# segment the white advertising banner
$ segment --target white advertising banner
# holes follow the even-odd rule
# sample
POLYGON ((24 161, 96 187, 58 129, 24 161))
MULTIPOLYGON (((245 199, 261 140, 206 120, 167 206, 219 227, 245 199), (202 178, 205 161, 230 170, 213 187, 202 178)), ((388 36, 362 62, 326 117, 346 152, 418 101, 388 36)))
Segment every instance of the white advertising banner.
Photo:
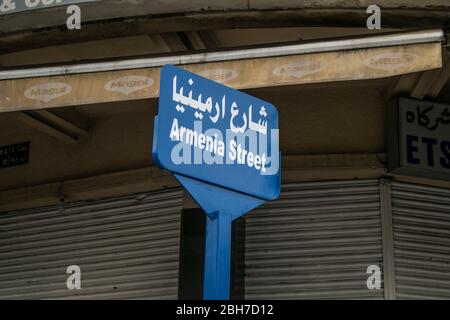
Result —
MULTIPOLYGON (((437 42, 397 46, 292 55, 190 64, 186 64, 182 67, 187 70, 236 89, 244 89, 336 81, 343 81, 381 78, 434 69, 442 67, 441 43, 437 42)), ((0 80, 0 112, 37 109, 142 99, 155 98, 159 96, 160 66, 135 69, 45 76, 30 78, 0 80)))

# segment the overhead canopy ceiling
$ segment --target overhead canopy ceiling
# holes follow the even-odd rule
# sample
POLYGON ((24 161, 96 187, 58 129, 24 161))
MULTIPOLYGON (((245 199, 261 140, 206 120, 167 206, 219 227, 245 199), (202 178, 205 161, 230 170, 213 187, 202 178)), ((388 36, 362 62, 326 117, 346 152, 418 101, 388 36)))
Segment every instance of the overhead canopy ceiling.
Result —
POLYGON ((56 45, 41 43, 39 48, 11 52, 7 51, 0 51, 0 67, 10 67, 31 65, 63 63, 87 60, 130 57, 161 54, 195 52, 201 50, 232 49, 238 47, 243 47, 284 43, 294 43, 332 38, 352 36, 374 35, 398 30, 392 29, 370 30, 364 27, 358 28, 301 27, 288 27, 284 28, 261 28, 229 29, 160 33, 113 38, 56 45))
MULTIPOLYGON (((81 3, 83 28, 69 33, 65 27, 66 15, 66 6, 54 7, 0 16, 0 52, 8 52, 51 45, 136 35, 160 33, 241 28, 306 27, 316 26, 327 27, 349 27, 364 28, 367 17, 366 9, 374 1, 362 0, 307 0, 303 1, 289 0, 234 0, 218 1, 196 0, 187 1, 181 0, 114 0, 81 3)), ((447 27, 449 22, 450 3, 446 0, 415 1, 405 0, 378 0, 376 4, 382 8, 382 28, 414 28, 447 27)))

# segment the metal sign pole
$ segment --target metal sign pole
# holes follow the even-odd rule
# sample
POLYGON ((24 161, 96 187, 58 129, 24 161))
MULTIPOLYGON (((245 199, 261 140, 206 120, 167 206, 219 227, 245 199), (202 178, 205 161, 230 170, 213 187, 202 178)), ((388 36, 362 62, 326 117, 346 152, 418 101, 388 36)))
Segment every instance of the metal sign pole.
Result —
POLYGON ((207 214, 206 236, 205 243, 205 259, 204 282, 203 298, 206 300, 225 300, 229 299, 230 293, 230 274, 231 252, 231 241, 232 219, 231 214, 218 212, 212 220, 207 214))

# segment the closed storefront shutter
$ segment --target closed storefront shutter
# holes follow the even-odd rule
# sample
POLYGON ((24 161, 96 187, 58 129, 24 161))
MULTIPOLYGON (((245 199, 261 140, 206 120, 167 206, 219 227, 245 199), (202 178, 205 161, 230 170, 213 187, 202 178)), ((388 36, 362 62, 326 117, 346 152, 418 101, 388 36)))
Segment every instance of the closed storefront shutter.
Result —
POLYGON ((392 212, 394 240, 395 282, 397 299, 421 298, 450 299, 450 190, 441 188, 429 187, 406 183, 392 182, 392 212))
POLYGON ((12 299, 79 298, 86 299, 137 298, 176 299, 178 290, 178 274, 180 219, 183 198, 181 189, 170 190, 75 203, 38 209, 0 214, 0 299, 12 299), (66 274, 66 268, 71 265, 78 265, 81 270, 81 290, 68 290, 66 282, 70 274, 66 274))
POLYGON ((245 289, 247 299, 311 299, 322 298, 331 299, 366 298, 383 299, 383 288, 371 291, 367 287, 367 269, 369 265, 382 265, 382 257, 379 180, 359 181, 347 181, 299 183, 284 184, 279 200, 268 203, 248 215, 246 221, 245 289))

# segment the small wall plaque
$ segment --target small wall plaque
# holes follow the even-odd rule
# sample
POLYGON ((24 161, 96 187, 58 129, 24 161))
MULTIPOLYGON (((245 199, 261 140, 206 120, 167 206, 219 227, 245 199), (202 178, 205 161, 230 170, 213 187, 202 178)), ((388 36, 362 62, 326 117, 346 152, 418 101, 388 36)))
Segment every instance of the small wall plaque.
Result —
POLYGON ((29 156, 30 142, 23 142, 25 143, 20 143, 12 145, 4 146, 0 146, 0 168, 5 168, 20 165, 27 164, 29 161, 29 156))

